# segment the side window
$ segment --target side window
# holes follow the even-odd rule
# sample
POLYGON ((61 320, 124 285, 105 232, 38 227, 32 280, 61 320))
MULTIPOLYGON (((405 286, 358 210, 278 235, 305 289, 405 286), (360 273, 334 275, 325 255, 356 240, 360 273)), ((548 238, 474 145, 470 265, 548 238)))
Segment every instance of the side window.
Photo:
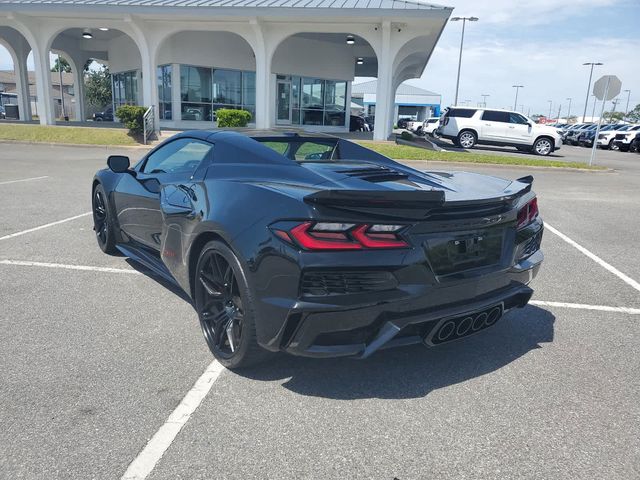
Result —
POLYGON ((148 157, 143 168, 143 172, 148 174, 161 173, 183 173, 191 175, 195 172, 201 162, 213 147, 211 144, 198 140, 186 138, 182 138, 169 143, 157 150, 148 157))
POLYGON ((450 117, 471 118, 475 114, 477 110, 475 109, 454 108, 450 108, 447 114, 450 117))
POLYGON ((509 123, 516 124, 526 124, 529 122, 523 116, 517 113, 509 113, 509 123))
POLYGON ((485 110, 482 116, 482 120, 489 121, 509 123, 509 113, 507 112, 485 110))

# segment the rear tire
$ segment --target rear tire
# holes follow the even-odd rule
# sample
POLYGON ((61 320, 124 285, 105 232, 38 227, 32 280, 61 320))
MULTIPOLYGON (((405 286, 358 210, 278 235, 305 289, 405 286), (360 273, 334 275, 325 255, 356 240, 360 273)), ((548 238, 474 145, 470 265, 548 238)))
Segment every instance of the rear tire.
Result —
POLYGON ((205 340, 214 357, 224 366, 229 369, 239 369, 249 367, 262 362, 269 356, 269 352, 261 348, 257 342, 255 322, 256 317, 253 297, 249 288, 243 267, 233 251, 224 243, 217 241, 211 241, 206 244, 200 253, 193 279, 194 283, 195 305, 205 340))
POLYGON ((473 131, 469 130, 463 130, 458 134, 457 138, 457 142, 460 147, 466 149, 471 149, 476 145, 477 141, 477 135, 473 131))
POLYGON ((552 141, 547 137, 542 137, 537 139, 534 143, 532 148, 534 153, 538 154, 536 155, 547 156, 554 151, 554 147, 552 141))
POLYGON ((109 205, 106 193, 102 185, 98 184, 93 190, 92 201, 92 205, 94 224, 94 229, 99 247, 105 253, 112 255, 117 254, 114 221, 114 217, 109 205))

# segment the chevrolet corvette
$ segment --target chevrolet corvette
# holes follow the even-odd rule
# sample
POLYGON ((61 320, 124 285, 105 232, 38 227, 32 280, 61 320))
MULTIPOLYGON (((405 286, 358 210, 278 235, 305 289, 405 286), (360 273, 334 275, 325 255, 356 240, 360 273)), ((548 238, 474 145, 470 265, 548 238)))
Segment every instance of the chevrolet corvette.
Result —
POLYGON ((530 176, 511 181, 475 173, 415 170, 349 140, 318 134, 271 131, 228 132, 224 131, 193 131, 181 133, 160 144, 131 167, 129 157, 114 155, 107 159, 108 168, 96 172, 92 187, 93 222, 98 245, 106 254, 123 254, 182 290, 192 299, 207 344, 213 355, 228 368, 242 368, 261 362, 272 351, 312 357, 350 356, 364 358, 383 348, 420 343, 432 347, 484 331, 500 320, 509 310, 527 305, 533 291, 528 285, 538 272, 544 256, 540 248, 543 228, 530 176))

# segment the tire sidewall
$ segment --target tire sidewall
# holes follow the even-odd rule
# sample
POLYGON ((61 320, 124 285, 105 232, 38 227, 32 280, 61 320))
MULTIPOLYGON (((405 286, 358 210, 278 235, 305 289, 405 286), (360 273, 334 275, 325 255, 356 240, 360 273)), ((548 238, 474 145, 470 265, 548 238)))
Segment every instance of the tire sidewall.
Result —
POLYGON ((116 252, 115 244, 116 245, 115 231, 112 210, 111 210, 107 195, 102 184, 98 183, 92 193, 92 217, 94 221, 94 231, 95 229, 95 199, 98 192, 102 195, 104 203, 107 226, 107 237, 105 242, 103 245, 96 236, 96 240, 103 253, 112 254, 116 252))
POLYGON ((551 154, 552 153, 554 149, 553 147, 553 143, 550 139, 546 137, 544 137, 537 139, 534 143, 532 148, 533 152, 537 155, 543 156, 547 156, 551 154), (543 154, 544 153, 539 153, 537 150, 537 146, 539 142, 543 142, 541 141, 546 141, 550 144, 550 148, 548 152, 543 154))
MULTIPOLYGON (((215 252, 221 255, 228 263, 232 269, 238 285, 243 308, 243 319, 242 332, 239 346, 232 356, 227 358, 218 355, 212 347, 207 343, 210 350, 216 359, 224 366, 231 369, 249 366, 251 359, 247 358, 250 350, 254 346, 255 338, 255 312, 253 299, 244 270, 241 263, 235 254, 227 245, 222 242, 214 240, 207 243, 200 252, 195 272, 194 282, 196 281, 206 255, 211 252, 215 252)), ((195 301, 195 305, 202 327, 202 320, 200 310, 200 305, 198 305, 199 295, 196 295, 195 301)))

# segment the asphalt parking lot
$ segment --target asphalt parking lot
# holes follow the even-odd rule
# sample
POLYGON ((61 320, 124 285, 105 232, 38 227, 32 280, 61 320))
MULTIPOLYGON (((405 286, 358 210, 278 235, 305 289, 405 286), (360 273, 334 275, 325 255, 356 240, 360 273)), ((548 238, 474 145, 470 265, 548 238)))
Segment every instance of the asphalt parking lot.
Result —
MULTIPOLYGON (((217 369, 203 341, 195 312, 186 299, 122 257, 107 257, 98 249, 91 226, 90 187, 93 173, 105 164, 107 149, 0 144, 0 476, 9 479, 120 479, 134 462, 126 478, 173 479, 322 478, 403 480, 433 478, 629 479, 640 477, 640 253, 637 248, 640 225, 640 155, 599 151, 600 164, 616 169, 612 172, 590 172, 414 162, 420 168, 473 170, 513 179, 532 172, 542 215, 548 227, 543 242, 546 261, 532 285, 536 292, 531 306, 510 313, 494 327, 468 339, 431 349, 416 347, 381 351, 368 360, 313 360, 283 356, 258 369, 241 374, 217 369), (157 464, 145 444, 185 425, 168 441, 157 464)), ((145 151, 132 149, 121 152, 137 160, 145 151)))

